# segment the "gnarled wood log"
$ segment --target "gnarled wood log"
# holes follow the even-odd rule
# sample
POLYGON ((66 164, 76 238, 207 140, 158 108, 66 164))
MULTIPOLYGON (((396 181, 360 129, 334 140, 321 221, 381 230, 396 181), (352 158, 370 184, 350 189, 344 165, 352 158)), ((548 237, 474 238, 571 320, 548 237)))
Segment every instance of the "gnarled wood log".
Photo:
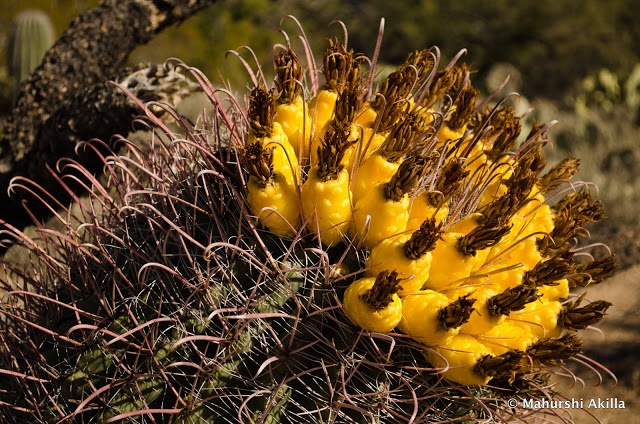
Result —
POLYGON ((96 8, 88 10, 72 21, 70 26, 45 55, 41 64, 27 80, 22 83, 18 100, 4 127, 0 141, 0 219, 20 228, 31 221, 21 205, 22 201, 29 201, 30 210, 39 218, 47 216, 47 209, 38 206, 22 193, 7 193, 11 179, 17 175, 30 178, 59 199, 70 198, 56 185, 46 166, 54 168, 57 161, 64 157, 74 157, 84 164, 97 170, 98 162, 87 153, 78 158, 74 150, 78 142, 98 138, 107 141, 115 134, 127 134, 130 130, 133 116, 139 111, 123 94, 107 83, 133 71, 122 69, 129 54, 138 46, 147 42, 169 25, 180 22, 214 2, 216 0, 104 0, 96 8))

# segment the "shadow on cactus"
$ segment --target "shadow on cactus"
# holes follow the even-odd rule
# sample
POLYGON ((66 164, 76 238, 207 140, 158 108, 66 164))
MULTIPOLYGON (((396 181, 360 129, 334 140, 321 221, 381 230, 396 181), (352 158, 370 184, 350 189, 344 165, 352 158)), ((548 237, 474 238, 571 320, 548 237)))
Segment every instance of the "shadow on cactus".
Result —
POLYGON ((142 147, 121 139, 121 151, 104 158, 104 180, 98 181, 70 158, 59 165, 70 172, 58 180, 62 186, 84 184, 86 195, 74 210, 59 204, 28 181, 15 179, 13 187, 31 191, 56 209, 64 230, 40 229, 37 241, 10 227, 3 232, 25 248, 28 266, 4 265, 8 274, 2 304, 0 414, 3 422, 122 422, 215 423, 505 421, 534 414, 557 414, 554 410, 531 411, 508 407, 505 397, 541 398, 555 395, 546 380, 569 359, 599 370, 581 352, 579 331, 599 321, 610 304, 602 301, 584 304, 568 290, 601 282, 614 267, 612 257, 592 258, 575 241, 586 234, 583 226, 602 217, 604 211, 582 182, 568 183, 579 162, 566 159, 543 173, 546 125, 537 125, 520 145, 520 118, 500 102, 490 109, 471 84, 469 68, 457 57, 443 67, 437 47, 409 54, 407 61, 380 83, 374 83, 376 57, 369 59, 348 49, 346 41, 331 40, 322 63, 323 84, 304 37, 300 37, 305 66, 288 42, 275 55, 276 80, 271 90, 261 72, 252 73, 254 86, 245 103, 225 90, 214 88, 199 70, 180 65, 199 82, 214 108, 195 125, 165 106, 181 128, 172 131, 143 104, 151 140, 142 147))

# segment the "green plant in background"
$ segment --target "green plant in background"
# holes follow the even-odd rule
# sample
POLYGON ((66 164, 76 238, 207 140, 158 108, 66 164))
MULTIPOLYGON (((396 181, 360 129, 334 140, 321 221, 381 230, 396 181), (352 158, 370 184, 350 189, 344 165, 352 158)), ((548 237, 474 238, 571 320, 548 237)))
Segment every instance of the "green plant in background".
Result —
POLYGON ((607 69, 602 69, 595 75, 591 75, 584 78, 578 93, 575 99, 574 107, 577 114, 587 114, 589 109, 599 109, 606 112, 610 111, 615 104, 620 104, 622 99, 622 92, 620 82, 617 75, 607 69))
POLYGON ((550 107, 539 99, 532 103, 536 110, 533 115, 549 114, 551 108, 558 122, 550 131, 554 141, 554 148, 547 150, 546 155, 554 159, 569 155, 581 158, 581 169, 577 174, 577 178, 592 180, 599 188, 599 196, 609 211, 608 218, 594 227, 595 234, 612 240, 612 251, 619 253, 621 265, 625 267, 638 263, 638 234, 640 230, 637 224, 636 212, 640 206, 640 151, 636 142, 640 137, 640 111, 638 98, 640 75, 640 65, 636 65, 631 73, 619 73, 604 69, 586 77, 565 98, 565 107, 550 107))
POLYGON ((0 417, 3 422, 144 422, 189 423, 259 422, 263 423, 497 421, 531 418, 532 411, 511 408, 503 397, 541 398, 555 395, 547 380, 553 369, 568 360, 584 361, 578 331, 599 321, 610 304, 599 301, 584 304, 568 290, 601 282, 616 265, 612 257, 581 257, 584 226, 602 217, 603 210, 584 183, 567 184, 577 169, 577 160, 565 159, 543 174, 546 125, 536 125, 519 145, 520 117, 501 103, 489 109, 471 83, 469 67, 457 59, 442 65, 437 47, 413 52, 397 70, 374 87, 375 59, 354 53, 345 40, 331 39, 319 67, 301 36, 302 61, 286 42, 277 49, 273 90, 262 71, 249 69, 253 86, 246 101, 212 85, 199 69, 184 67, 207 95, 214 111, 194 125, 166 106, 180 130, 172 130, 141 102, 152 136, 142 147, 121 139, 122 150, 103 158, 105 179, 98 180, 71 158, 58 165, 74 172, 63 178, 53 174, 63 186, 82 184, 86 195, 74 209, 60 204, 27 180, 14 179, 14 188, 29 190, 54 209, 63 229, 42 228, 34 239, 10 226, 1 233, 23 247, 27 266, 3 262, 7 275, 0 310, 0 417), (551 197, 561 198, 553 208, 547 202, 551 197))
POLYGON ((19 85, 40 63, 44 54, 55 40, 55 31, 51 20, 47 14, 40 10, 25 10, 19 14, 16 18, 9 36, 7 50, 7 60, 9 75, 13 89, 15 99, 19 85))
MULTIPOLYGON (((634 66, 634 67, 628 78, 624 85, 625 99, 626 106, 633 110, 639 111, 639 116, 640 114, 640 62, 634 66)), ((638 117, 638 121, 640 121, 640 116, 638 117)))

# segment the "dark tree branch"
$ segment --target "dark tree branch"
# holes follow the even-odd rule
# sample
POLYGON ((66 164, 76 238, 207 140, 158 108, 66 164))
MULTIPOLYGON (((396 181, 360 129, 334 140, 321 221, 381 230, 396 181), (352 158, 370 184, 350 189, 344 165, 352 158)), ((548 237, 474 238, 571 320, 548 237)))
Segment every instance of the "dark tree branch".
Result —
MULTIPOLYGON (((118 79, 131 70, 123 71, 122 67, 130 53, 138 46, 146 43, 167 26, 184 20, 216 0, 105 0, 95 8, 87 11, 72 21, 70 26, 45 55, 41 64, 22 85, 17 103, 5 125, 0 143, 0 219, 20 228, 30 222, 20 203, 28 198, 13 193, 10 198, 7 191, 12 178, 19 175, 30 178, 61 199, 69 198, 56 186, 46 168, 48 164, 52 169, 61 157, 77 157, 74 151, 77 142, 97 138, 107 141, 115 134, 128 134, 132 119, 138 111, 124 96, 105 82, 118 79)), ((97 163, 87 156, 79 158, 84 164, 97 170, 97 163)), ((30 209, 39 217, 44 217, 47 211, 30 203, 30 209)))

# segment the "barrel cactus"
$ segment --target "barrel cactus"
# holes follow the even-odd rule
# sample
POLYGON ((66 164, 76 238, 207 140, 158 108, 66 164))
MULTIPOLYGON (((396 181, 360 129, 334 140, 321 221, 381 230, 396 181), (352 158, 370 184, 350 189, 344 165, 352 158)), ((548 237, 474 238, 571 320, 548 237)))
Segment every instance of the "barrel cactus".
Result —
MULTIPOLYGON (((569 290, 602 282, 615 266, 612 256, 591 257, 577 241, 587 234, 583 226, 604 216, 587 183, 569 182, 579 163, 569 158, 546 170, 541 151, 548 125, 535 125, 530 134, 520 137, 520 117, 502 103, 481 100, 459 55, 443 67, 437 47, 408 54, 407 61, 380 83, 375 83, 375 60, 353 52, 344 40, 331 39, 322 61, 323 82, 302 31, 300 57, 289 43, 277 47, 273 85, 260 73, 251 72, 254 86, 245 98, 214 87, 199 70, 179 64, 202 86, 214 110, 194 124, 164 105, 180 127, 171 129, 140 101, 151 139, 142 146, 120 139, 119 150, 103 156, 104 178, 96 178, 71 158, 61 161, 64 177, 51 173, 65 187, 84 188, 75 208, 60 204, 27 180, 14 179, 14 189, 28 190, 55 210, 62 229, 43 228, 34 239, 7 225, 3 233, 24 249, 25 267, 6 262, 0 338, 0 416, 3 422, 72 422, 255 423, 506 421, 534 413, 508 405, 506 397, 541 398, 554 395, 548 376, 567 361, 584 362, 579 331, 601 320, 609 304, 602 301, 585 302, 569 290)), ((83 146, 100 154, 106 146, 95 140, 83 146)))

